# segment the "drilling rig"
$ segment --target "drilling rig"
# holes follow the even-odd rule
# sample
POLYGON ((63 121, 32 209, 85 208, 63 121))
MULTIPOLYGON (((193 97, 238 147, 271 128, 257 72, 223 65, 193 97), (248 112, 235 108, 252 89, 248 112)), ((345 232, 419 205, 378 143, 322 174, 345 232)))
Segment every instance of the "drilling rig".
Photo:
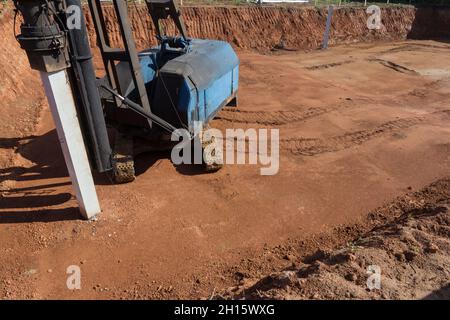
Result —
MULTIPOLYGON (((100 78, 96 76, 81 0, 14 0, 16 15, 22 15, 20 30, 16 37, 22 49, 26 51, 31 68, 40 72, 65 159, 76 193, 83 215, 88 218, 100 211, 98 204, 86 209, 87 199, 96 195, 91 170, 112 175, 117 184, 135 180, 134 157, 144 151, 174 147, 170 137, 180 128, 189 132, 189 140, 202 135, 196 129, 199 123, 205 128, 223 106, 237 106, 239 59, 229 43, 223 41, 190 38, 179 8, 173 0, 144 0, 153 24, 158 45, 141 51, 137 50, 129 18, 128 2, 124 0, 111 0, 115 19, 120 31, 119 43, 111 41, 104 14, 105 1, 87 0, 91 18, 95 28, 97 43, 106 75, 100 78), (172 20, 178 34, 167 35, 163 26, 172 20)), ((220 169, 221 163, 207 160, 204 167, 208 172, 220 169)), ((210 143, 202 140, 202 145, 210 143)))

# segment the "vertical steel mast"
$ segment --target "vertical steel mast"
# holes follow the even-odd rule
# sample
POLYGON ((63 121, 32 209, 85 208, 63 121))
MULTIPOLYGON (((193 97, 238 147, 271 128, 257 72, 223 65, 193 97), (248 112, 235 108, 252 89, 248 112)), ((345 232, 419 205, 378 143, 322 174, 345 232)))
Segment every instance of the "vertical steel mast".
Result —
POLYGON ((21 32, 17 37, 22 49, 26 51, 31 67, 40 72, 45 91, 66 163, 82 215, 88 219, 93 217, 101 211, 90 167, 89 158, 93 167, 102 172, 111 169, 111 152, 102 108, 96 82, 91 53, 87 37, 86 27, 79 0, 15 0, 14 4, 23 17, 21 32), (76 14, 73 18, 78 23, 68 24, 69 13, 76 14))

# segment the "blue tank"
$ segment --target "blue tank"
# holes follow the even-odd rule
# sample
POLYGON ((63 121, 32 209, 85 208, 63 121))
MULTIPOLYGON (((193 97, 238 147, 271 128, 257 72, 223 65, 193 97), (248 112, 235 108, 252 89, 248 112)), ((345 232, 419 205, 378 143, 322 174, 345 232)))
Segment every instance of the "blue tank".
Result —
MULTIPOLYGON (((200 121, 206 123, 213 118, 222 107, 236 102, 238 88, 239 60, 233 49, 226 41, 193 39, 188 44, 172 47, 166 44, 143 51, 139 55, 141 69, 153 113, 162 118, 176 127, 186 127, 192 130, 194 121, 200 121)), ((117 67, 121 88, 128 88, 124 95, 133 100, 137 100, 136 91, 130 78, 127 63, 120 63, 117 67)), ((120 117, 121 121, 125 121, 126 117, 120 117)))

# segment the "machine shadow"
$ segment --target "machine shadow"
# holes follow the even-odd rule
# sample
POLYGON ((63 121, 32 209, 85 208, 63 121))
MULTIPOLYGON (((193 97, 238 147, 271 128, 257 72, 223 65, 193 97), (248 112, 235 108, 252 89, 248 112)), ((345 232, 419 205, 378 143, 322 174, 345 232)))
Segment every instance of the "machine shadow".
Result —
POLYGON ((59 194, 37 195, 22 196, 24 195, 16 196, 9 196, 0 198, 0 209, 26 208, 45 207, 51 205, 59 205, 64 203, 72 199, 72 195, 69 193, 61 193, 59 194))
MULTIPOLYGON (((151 152, 143 153, 136 157, 135 162, 135 171, 136 177, 144 173, 149 169, 155 166, 158 166, 158 161, 164 159, 171 160, 171 151, 160 151, 156 152, 151 152)), ((177 172, 181 174, 190 176, 199 175, 210 174, 210 172, 205 172, 205 171, 202 165, 184 164, 177 165, 173 164, 177 172)))
POLYGON ((6 183, 0 190, 4 195, 0 198, 0 223, 20 223, 41 221, 46 222, 81 219, 77 208, 47 209, 46 207, 63 204, 74 198, 70 192, 58 192, 58 188, 70 185, 70 181, 64 181, 52 182, 51 179, 68 177, 68 174, 55 130, 52 130, 40 136, 28 136, 20 138, 0 138, 0 149, 13 149, 23 158, 29 161, 30 165, 23 161, 8 167, 0 168, 0 182, 9 180, 18 182, 20 186, 8 188, 6 183), (20 182, 31 182, 32 186, 21 186, 20 182))
POLYGON ((450 43, 450 22, 447 15, 440 14, 441 7, 422 7, 418 6, 415 14, 415 18, 412 24, 411 29, 408 34, 406 38, 413 40, 434 40, 440 42, 446 43, 450 43), (441 27, 446 26, 448 27, 441 27))
POLYGON ((423 298, 423 300, 446 300, 450 299, 450 284, 447 284, 441 288, 437 290, 436 290, 423 298))
POLYGON ((13 224, 20 223, 43 222, 52 222, 72 220, 79 220, 81 219, 78 208, 74 207, 68 207, 70 208, 56 209, 33 210, 31 211, 6 211, 0 212, 0 224, 13 224))
MULTIPOLYGON (((48 180, 59 178, 69 178, 68 173, 55 129, 54 129, 40 136, 29 136, 21 138, 4 138, 0 139, 0 148, 10 149, 14 148, 23 157, 35 165, 29 166, 12 166, 4 168, 0 168, 0 182, 6 180, 10 180, 18 182, 29 181, 33 181, 34 186, 25 188, 7 189, 9 194, 20 193, 26 193, 33 197, 33 204, 46 203, 47 206, 61 204, 62 197, 35 195, 43 192, 48 193, 54 191, 48 188, 70 185, 70 181, 65 182, 51 183, 48 180), (44 182, 39 186, 39 181, 44 182), (39 201, 41 196, 44 201, 39 201)), ((164 159, 170 160, 171 150, 166 151, 150 151, 138 155, 135 160, 135 166, 136 176, 143 174, 149 169, 157 165, 159 160, 164 159)), ((174 165, 178 173, 185 175, 199 175, 208 174, 201 165, 193 165, 184 164, 180 165, 174 165)), ((109 185, 114 184, 111 173, 100 174, 94 172, 93 176, 96 185, 109 185)), ((14 206, 10 202, 3 204, 0 200, 0 208, 11 208, 14 206)))
POLYGON ((0 140, 0 148, 15 148, 17 153, 34 164, 30 167, 22 166, 13 166, 5 168, 0 168, 0 180, 28 181, 33 180, 44 180, 64 177, 68 177, 68 173, 65 165, 63 156, 59 146, 59 142, 56 134, 56 130, 52 130, 41 136, 29 136, 22 138, 4 138, 0 140))

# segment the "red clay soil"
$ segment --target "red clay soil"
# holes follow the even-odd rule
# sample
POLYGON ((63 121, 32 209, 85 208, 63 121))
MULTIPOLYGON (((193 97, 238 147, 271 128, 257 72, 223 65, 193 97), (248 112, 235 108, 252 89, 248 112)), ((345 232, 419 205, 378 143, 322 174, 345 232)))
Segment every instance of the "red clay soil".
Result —
POLYGON ((25 134, 34 129, 36 123, 28 123, 16 122, 26 119, 30 121, 36 117, 37 106, 42 103, 44 97, 38 73, 30 70, 28 59, 13 37, 13 24, 10 11, 0 14, 0 37, 5 41, 0 52, 0 77, 1 81, 0 94, 2 105, 2 121, 0 127, 0 133, 2 137, 9 137, 17 128, 25 134), (28 114, 24 118, 18 117, 16 115, 24 113, 28 114))
MULTIPOLYGON (((450 263, 450 178, 437 181, 418 192, 412 192, 370 213, 368 223, 351 226, 361 235, 340 248, 333 250, 320 250, 300 260, 295 253, 286 253, 284 259, 292 263, 289 267, 256 280, 252 276, 258 273, 248 267, 245 274, 239 272, 241 279, 239 285, 231 287, 216 295, 215 299, 434 299, 450 299, 449 269, 450 263), (369 279, 376 267, 380 276, 378 288, 375 281, 369 279)), ((271 252, 268 248, 263 255, 270 256, 271 252)))
MULTIPOLYGON (((327 8, 281 7, 272 6, 262 7, 251 6, 247 7, 183 7, 183 16, 186 23, 188 34, 192 37, 226 40, 239 49, 256 49, 260 51, 267 51, 281 45, 288 49, 315 49, 321 46, 323 39, 327 14, 327 8)), ((445 37, 450 36, 450 9, 417 9, 411 6, 383 8, 381 12, 382 26, 381 30, 368 30, 367 25, 368 15, 363 8, 342 7, 335 10, 333 17, 329 45, 384 40, 400 40, 408 38, 422 38, 445 37)), ((134 35, 139 48, 144 48, 156 44, 154 36, 154 28, 147 10, 146 6, 129 4, 129 9, 134 35)), ((115 21, 113 8, 106 5, 104 11, 107 18, 107 26, 112 44, 116 46, 120 45, 119 28, 115 21)), ((95 33, 90 16, 87 20, 92 43, 95 44, 95 33)), ((174 34, 175 30, 173 23, 162 23, 168 34, 174 34)))
POLYGON ((6 146, 12 147, 19 142, 20 139, 31 135, 34 131, 38 122, 38 118, 44 102, 44 95, 38 72, 30 70, 28 59, 13 37, 13 22, 11 12, 5 9, 0 11, 0 37, 5 43, 0 51, 0 91, 2 119, 0 123, 0 165, 1 168, 7 168, 15 165, 13 159, 14 155, 4 148, 6 146))
MULTIPOLYGON (((115 185, 105 176, 95 175, 96 185, 103 210, 96 221, 84 221, 80 219, 48 107, 44 102, 38 74, 28 69, 26 57, 13 38, 11 16, 7 14, 0 21, 0 32, 5 45, 0 58, 0 100, 2 104, 0 158, 0 298, 207 298, 223 292, 222 288, 250 288, 260 278, 281 270, 301 271, 316 260, 307 258, 319 249, 326 253, 319 262, 330 266, 334 250, 367 235, 371 228, 391 223, 407 209, 438 208, 432 213, 444 214, 445 203, 435 197, 422 197, 424 187, 435 182, 441 195, 448 196, 448 178, 450 174, 450 131, 449 127, 450 65, 447 58, 450 46, 446 41, 403 41, 380 43, 363 43, 310 52, 267 51, 279 42, 278 36, 258 46, 251 38, 247 48, 258 47, 264 52, 239 49, 238 53, 241 60, 239 108, 222 111, 212 125, 218 128, 280 128, 280 172, 273 176, 260 176, 259 166, 230 165, 213 174, 204 174, 191 167, 174 167, 166 153, 146 154, 137 158, 137 180, 131 184, 115 185), (66 267, 77 264, 82 269, 82 290, 71 291, 66 288, 66 267), (382 206, 408 199, 428 204, 389 210, 382 206), (414 190, 423 190, 407 198, 414 190)), ((415 240, 419 242, 418 250, 426 250, 425 242, 432 242, 445 254, 446 247, 440 244, 444 233, 429 233, 423 242, 415 232, 410 247, 395 245, 394 250, 401 258, 394 260, 380 252, 355 270, 357 287, 327 295, 314 296, 315 292, 293 288, 293 297, 341 297, 347 296, 383 298, 382 294, 359 295, 364 285, 360 272, 370 264, 395 265, 406 272, 412 270, 399 253, 414 249, 415 240)), ((445 279, 443 273, 429 272, 425 275, 441 277, 432 281, 424 276, 417 298, 440 289, 445 279)), ((225 32, 217 21, 203 30, 206 37, 214 26, 221 30, 215 37, 220 38, 225 32)), ((445 215, 436 219, 416 223, 433 226, 437 220, 445 228, 445 215)), ((384 297, 407 297, 389 290, 384 297)), ((439 266, 448 270, 448 260, 440 259, 439 266)), ((411 8, 398 15, 410 16, 411 8)), ((394 37, 405 37, 408 32, 403 31, 394 37)), ((339 281, 342 272, 333 277, 339 281)))

